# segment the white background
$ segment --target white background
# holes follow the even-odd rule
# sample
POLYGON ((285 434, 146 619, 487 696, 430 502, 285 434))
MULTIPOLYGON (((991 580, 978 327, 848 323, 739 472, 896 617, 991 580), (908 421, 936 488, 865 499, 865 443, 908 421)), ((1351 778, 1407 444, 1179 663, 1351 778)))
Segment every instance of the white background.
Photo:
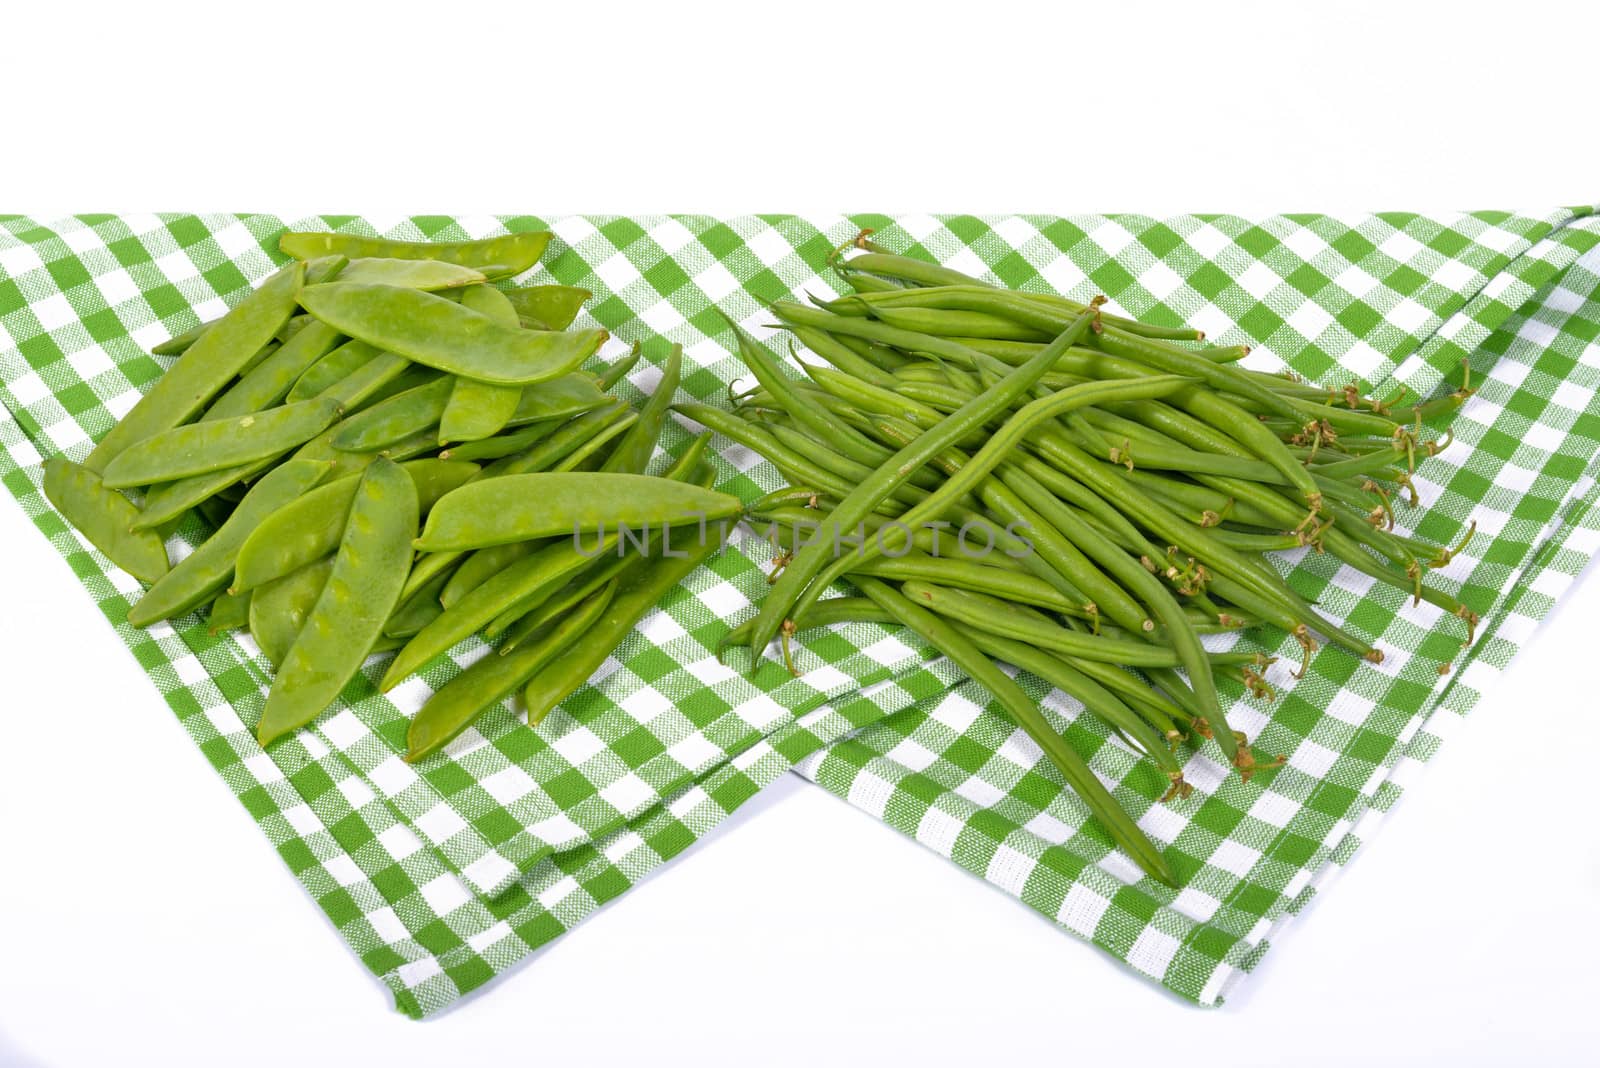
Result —
MULTIPOLYGON (((1593 671, 1600 582, 1582 584, 1439 756, 1363 855, 1287 933, 1224 1009, 1190 1008, 920 847, 791 776, 618 904, 438 1020, 418 1025, 399 1016, 200 756, 60 559, 13 505, 0 503, 0 729, 0 1065, 483 1063, 506 1057, 560 1064, 975 1063, 1595 1063, 1600 846, 1593 822, 1593 671)), ((449 212, 1230 211, 1535 208, 1600 197, 1593 5, 1218 4, 966 5, 731 5, 351 4, 279 2, 270 5, 10 4, 0 25, 0 211, 45 215, 93 211, 449 212)))

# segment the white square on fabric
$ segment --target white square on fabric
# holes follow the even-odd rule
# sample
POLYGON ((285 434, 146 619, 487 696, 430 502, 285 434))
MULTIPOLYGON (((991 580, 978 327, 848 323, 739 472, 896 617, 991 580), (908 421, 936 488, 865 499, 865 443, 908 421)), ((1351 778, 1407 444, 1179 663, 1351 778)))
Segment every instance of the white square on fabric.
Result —
POLYGON ((985 870, 985 879, 1016 896, 1020 895, 1036 865, 1034 859, 1002 843, 996 850, 985 870))
POLYGON ((688 736, 671 746, 666 754, 690 771, 697 771, 714 760, 719 759, 724 755, 723 751, 700 734, 696 733, 688 736))
POLYGON ((1317 779, 1323 778, 1327 772, 1339 759, 1338 753, 1308 738, 1297 746, 1290 757, 1291 766, 1317 779))
POLYGON ((472 895, 456 876, 446 873, 439 876, 418 888, 419 892, 435 914, 444 917, 463 905, 473 900, 472 895))
POLYGON ((1110 901, 1081 883, 1074 883, 1067 892, 1055 917, 1059 923, 1085 938, 1092 938, 1104 914, 1110 906, 1110 901))
POLYGON ((288 807, 282 811, 282 816, 297 836, 304 838, 322 829, 322 823, 310 807, 302 803, 288 807))
POLYGON ((1238 842, 1225 840, 1221 842, 1208 860, 1213 865, 1242 878, 1248 875, 1261 857, 1260 852, 1238 842))
POLYGON ((503 886, 518 873, 513 864, 498 853, 490 851, 462 868, 462 876, 474 886, 480 888, 497 888, 503 886))
POLYGON ((501 805, 509 805, 521 799, 534 790, 537 784, 533 778, 516 765, 509 765, 499 771, 480 779, 478 784, 501 805))
POLYGON ((609 804, 625 815, 631 814, 645 804, 653 803, 657 796, 655 790, 634 773, 631 772, 600 790, 600 797, 609 804))
POLYGON ((1433 313, 1412 299, 1408 297, 1403 299, 1387 312, 1384 317, 1388 322, 1409 334, 1417 334, 1421 327, 1434 318, 1433 313))
POLYGON ((385 905, 373 911, 366 913, 366 919, 380 939, 387 944, 395 944, 410 937, 408 929, 399 919, 392 907, 385 905))
POLYGON ((1379 251, 1401 263, 1407 263, 1425 249, 1424 245, 1403 231, 1397 231, 1378 244, 1379 251))
POLYGON ((1289 313, 1285 320, 1289 327, 1306 339, 1314 341, 1320 337, 1323 333, 1335 321, 1335 317, 1314 300, 1306 300, 1289 313))
POLYGON ((945 857, 951 856, 956 841, 965 825, 962 820, 936 807, 929 807, 919 822, 915 836, 917 841, 945 857))
MULTIPOLYGON (((551 748, 576 768, 606 749, 604 742, 592 731, 580 725, 551 741, 551 748)), ((528 782, 531 789, 532 780, 528 782)))
POLYGON ((692 282, 711 302, 720 304, 726 298, 740 289, 740 282, 718 261, 713 261, 694 275, 692 282))
POLYGON ((868 813, 881 820, 889 799, 894 795, 894 786, 869 770, 862 770, 852 780, 846 799, 852 805, 868 813))
POLYGON ((344 751, 370 736, 366 727, 350 709, 343 709, 320 726, 321 732, 335 748, 344 751))
POLYGON ((1453 259, 1446 259, 1431 270, 1430 277, 1434 282, 1450 290, 1459 292, 1470 283, 1475 282, 1482 277, 1481 273, 1459 260, 1453 259))
POLYGON ((345 854, 340 854, 323 861, 323 867, 340 887, 349 887, 364 880, 365 876, 349 855, 345 854))
POLYGON ((1258 300, 1263 300, 1283 283, 1282 277, 1262 263, 1257 260, 1237 276, 1234 282, 1258 300))
POLYGON ((387 854, 397 860, 401 860, 412 855, 423 848, 424 844, 406 824, 396 824, 377 834, 377 841, 387 854))
POLYGON ((1126 962, 1140 971, 1156 979, 1163 977, 1180 944, 1178 939, 1153 927, 1145 927, 1130 947, 1126 962))
POLYGON ((607 288, 614 293, 621 293, 641 277, 640 273, 631 261, 621 252, 617 252, 594 267, 595 274, 607 288))
POLYGON ((469 827, 464 818, 446 803, 440 802, 413 821, 417 829, 431 841, 435 843, 443 843, 469 827))
POLYGON ((1282 239, 1282 243, 1299 258, 1308 263, 1329 250, 1330 246, 1327 240, 1308 227, 1294 226, 1282 239))

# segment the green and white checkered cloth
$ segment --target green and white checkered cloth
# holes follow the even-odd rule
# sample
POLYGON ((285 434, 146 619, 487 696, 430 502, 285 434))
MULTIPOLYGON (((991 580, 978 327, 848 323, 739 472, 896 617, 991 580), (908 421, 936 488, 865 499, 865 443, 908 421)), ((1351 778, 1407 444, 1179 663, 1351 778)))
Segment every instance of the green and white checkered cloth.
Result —
MULTIPOLYGON (((934 848, 1192 1000, 1214 1005, 1261 954, 1273 925, 1299 909, 1444 734, 1435 708, 1465 713, 1600 544, 1592 467, 1600 437, 1600 224, 1588 208, 1523 215, 1216 217, 787 217, 283 219, 267 216, 82 216, 48 222, 0 215, 0 477, 73 567, 199 745, 349 943, 411 1015, 429 1014, 502 972, 670 859, 790 767, 934 848), (656 336, 685 345, 684 393, 718 404, 741 369, 714 305, 762 335, 765 302, 795 294, 839 292, 824 258, 865 224, 885 242, 1018 287, 1111 296, 1114 308, 1157 322, 1188 322, 1321 382, 1361 379, 1381 395, 1400 382, 1427 397, 1469 359, 1480 391, 1453 420, 1454 444, 1418 471, 1428 511, 1399 514, 1422 537, 1453 543, 1471 514, 1480 535, 1436 580, 1486 614, 1476 646, 1462 654, 1459 623, 1314 554, 1283 561, 1294 586, 1389 654, 1381 666, 1325 650, 1272 707, 1240 699, 1228 718, 1290 764, 1244 785, 1203 749, 1186 768, 1196 795, 1168 806, 1154 803, 1165 781, 1061 695, 1025 679, 1178 869, 1186 888, 1174 892, 1144 879, 1084 817, 1032 744, 950 667, 892 628, 859 625, 808 638, 796 680, 775 663, 719 665, 711 648, 765 589, 766 546, 750 537, 689 578, 559 713, 531 731, 507 707, 415 769, 399 759, 407 716, 485 647, 470 641, 388 696, 377 694, 371 669, 314 728, 264 753, 251 735, 269 676, 249 636, 211 636, 195 615, 142 632, 122 620, 139 587, 65 526, 39 492, 40 459, 59 450, 80 457, 163 369, 148 347, 222 311, 274 268, 280 230, 328 228, 445 239, 547 227, 557 235, 543 263, 521 281, 583 285, 597 295, 580 320, 614 333, 605 358, 656 336)), ((723 444, 719 487, 747 497, 778 485, 777 472, 744 449, 723 444)), ((206 532, 192 519, 171 543, 182 553, 206 532)), ((659 373, 641 364, 631 385, 647 392, 659 373)), ((690 433, 674 424, 663 446, 679 450, 690 433)))

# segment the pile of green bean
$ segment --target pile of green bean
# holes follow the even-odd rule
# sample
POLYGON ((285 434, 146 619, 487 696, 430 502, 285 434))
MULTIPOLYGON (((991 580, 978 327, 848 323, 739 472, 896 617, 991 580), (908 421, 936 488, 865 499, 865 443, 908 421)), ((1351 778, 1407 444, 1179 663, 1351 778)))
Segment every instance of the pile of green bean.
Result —
POLYGON ((801 362, 808 380, 790 379, 772 353, 736 327, 741 356, 757 383, 728 410, 680 404, 681 414, 765 456, 792 484, 753 505, 782 555, 758 615, 729 636, 760 654, 806 627, 860 620, 900 623, 918 634, 986 688, 1039 746, 1120 847, 1158 880, 1174 881, 1167 861, 998 662, 1027 671, 1076 698, 1167 775, 1170 797, 1187 795, 1178 748, 1193 737, 1212 739, 1244 777, 1273 764, 1228 725, 1216 684, 1221 676, 1270 699, 1262 660, 1247 653, 1208 653, 1200 635, 1257 625, 1281 627, 1310 655, 1319 637, 1375 662, 1382 652, 1323 616, 1282 579, 1265 554, 1309 546, 1461 618, 1469 641, 1478 616, 1422 579, 1456 553, 1393 531, 1394 503, 1411 485, 1422 424, 1459 406, 1468 387, 1425 404, 1363 397, 1355 387, 1329 390, 1239 366, 1245 348, 1207 346, 1195 330, 1149 326, 1053 295, 1007 291, 928 262, 888 253, 861 236, 858 255, 834 263, 855 293, 833 301, 777 302, 775 316, 821 361, 801 362), (822 599, 824 590, 846 577, 863 595, 822 599))
POLYGON ((209 605, 211 629, 247 628, 276 670, 257 731, 264 745, 311 722, 334 701, 371 653, 397 650, 380 685, 387 690, 477 632, 501 644, 433 693, 409 726, 407 760, 442 747, 483 712, 521 690, 533 723, 583 683, 656 601, 721 546, 710 532, 742 511, 739 499, 714 491, 702 435, 660 476, 646 475, 679 374, 681 352, 673 348, 653 397, 637 412, 607 392, 639 359, 639 349, 598 376, 578 369, 605 340, 605 331, 569 329, 588 293, 568 286, 501 288, 493 284, 532 268, 551 238, 542 231, 462 243, 413 243, 330 234, 288 233, 279 245, 293 260, 222 317, 156 348, 178 359, 80 464, 56 455, 45 464, 44 490, 56 509, 114 562, 150 587, 127 616, 141 627, 209 605), (171 566, 164 538, 196 512, 214 531, 193 552, 171 566))

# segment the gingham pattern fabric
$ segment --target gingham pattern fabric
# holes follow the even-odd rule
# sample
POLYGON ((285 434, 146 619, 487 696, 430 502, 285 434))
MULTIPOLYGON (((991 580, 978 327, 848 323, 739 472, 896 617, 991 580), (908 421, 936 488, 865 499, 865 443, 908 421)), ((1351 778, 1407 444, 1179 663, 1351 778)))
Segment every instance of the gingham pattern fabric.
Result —
MULTIPOLYGON (((497 974, 677 853, 797 760, 809 775, 1193 999, 1211 1003, 1259 954, 1269 927, 1298 908, 1330 861, 1348 856, 1356 820, 1391 803, 1407 762, 1425 757, 1438 731, 1421 729, 1439 700, 1463 712, 1589 554, 1588 472, 1598 434, 1593 423, 1596 228, 1585 210, 1541 213, 1248 220, 1229 218, 708 218, 298 219, 246 216, 80 217, 48 223, 0 216, 0 463, 6 484, 68 559, 196 740, 354 948, 411 1014, 431 1012, 497 974), (763 303, 800 292, 838 292, 823 264, 829 249, 864 225, 880 226, 883 240, 1020 287, 1109 295, 1118 308, 1158 322, 1185 320, 1325 382, 1407 383, 1426 396, 1468 356, 1484 388, 1454 422, 1457 442, 1420 472, 1432 510, 1417 532, 1450 541, 1470 510, 1481 536, 1438 580, 1481 608, 1505 590, 1470 657, 1458 651, 1453 624, 1316 557, 1284 562, 1298 588, 1391 654, 1376 668, 1326 651, 1274 707, 1241 704, 1229 716, 1291 764, 1244 787, 1201 752, 1188 763, 1197 796, 1171 807, 1152 804, 1159 783, 1059 694, 1040 696, 1187 878, 1178 894, 1145 882, 1082 821, 1033 747, 942 662, 923 664, 918 644, 882 627, 851 627, 807 641, 799 680, 770 663, 752 674, 742 656, 721 667, 710 649, 764 588, 764 547, 748 537, 684 583, 588 685, 534 732, 503 710, 416 770, 397 759, 408 714, 483 649, 470 642, 390 696, 375 693, 371 666, 316 728, 264 754, 250 738, 267 675, 248 637, 212 637, 194 617, 142 633, 119 622, 138 586, 63 526, 38 493, 39 459, 59 449, 80 456, 164 365, 144 352, 162 338, 216 315, 274 267, 276 235, 285 225, 447 239, 550 226, 557 241, 525 282, 561 281, 596 291, 585 316, 627 342, 659 336, 685 344, 685 392, 715 404, 739 369, 713 305, 764 334, 763 303)), ((777 485, 776 473, 745 450, 722 448, 720 487, 747 497, 777 485)), ((174 536, 175 554, 205 533, 195 520, 174 536)), ((641 366, 631 386, 648 391, 658 372, 641 366)), ((679 449, 689 434, 675 425, 663 445, 679 449)))

